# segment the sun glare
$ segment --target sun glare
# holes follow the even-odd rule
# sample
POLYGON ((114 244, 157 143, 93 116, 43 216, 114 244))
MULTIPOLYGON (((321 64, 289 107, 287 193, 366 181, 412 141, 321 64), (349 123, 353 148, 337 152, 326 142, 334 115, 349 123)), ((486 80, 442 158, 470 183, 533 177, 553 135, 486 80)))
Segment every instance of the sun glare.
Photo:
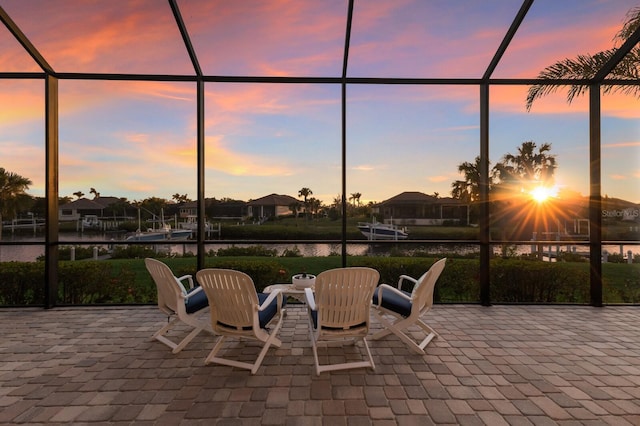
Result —
POLYGON ((550 198, 556 196, 558 191, 556 187, 550 187, 539 186, 535 188, 530 192, 532 198, 539 203, 544 202, 550 198))

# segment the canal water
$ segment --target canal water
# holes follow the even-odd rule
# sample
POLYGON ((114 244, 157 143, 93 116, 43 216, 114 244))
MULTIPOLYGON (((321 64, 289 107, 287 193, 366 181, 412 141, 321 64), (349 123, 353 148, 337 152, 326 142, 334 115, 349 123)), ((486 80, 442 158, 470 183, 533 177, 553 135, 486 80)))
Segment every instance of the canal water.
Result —
MULTIPOLYGON (((39 257, 44 255, 44 239, 40 237, 18 236, 3 236, 2 242, 26 243, 26 245, 0 245, 0 262, 17 261, 34 261, 39 257)), ((297 244, 293 242, 289 244, 261 244, 268 249, 275 249, 279 257, 288 250, 297 250, 301 256, 307 257, 341 255, 341 246, 337 244, 297 244)), ((424 252, 435 255, 454 252, 460 254, 479 253, 479 246, 467 244, 431 244, 427 247, 423 245, 404 244, 400 246, 403 250, 424 252)), ((398 248, 395 244, 347 244, 347 255, 360 256, 364 255, 387 256, 398 248)), ((553 261, 557 251, 570 251, 586 256, 588 252, 588 246, 545 245, 541 248, 544 259, 553 261)), ((156 250, 181 255, 191 252, 195 254, 196 246, 192 243, 179 243, 175 244, 155 244, 156 250)), ((635 255, 640 254, 640 245, 605 245, 602 250, 610 254, 622 254, 626 259, 629 250, 635 255)), ((102 235, 61 235, 61 242, 63 246, 65 241, 80 241, 90 246, 92 241, 104 241, 110 239, 102 235)), ((530 254, 539 248, 531 245, 508 246, 508 255, 517 255, 530 254)), ((216 251, 221 248, 229 248, 229 244, 222 243, 206 244, 205 251, 216 251)), ((497 244, 494 248, 495 255, 501 254, 502 247, 497 244)), ((234 244, 235 247, 251 247, 260 243, 252 244, 234 244)), ((109 249, 107 245, 99 245, 100 248, 109 249)), ((118 244, 119 240, 113 239, 114 244, 118 244)))

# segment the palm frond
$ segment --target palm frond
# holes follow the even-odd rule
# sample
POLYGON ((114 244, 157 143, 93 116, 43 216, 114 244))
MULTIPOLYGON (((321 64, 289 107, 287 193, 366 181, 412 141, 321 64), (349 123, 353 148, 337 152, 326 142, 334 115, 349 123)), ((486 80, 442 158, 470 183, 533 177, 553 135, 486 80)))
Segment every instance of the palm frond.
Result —
POLYGON ((614 40, 617 44, 618 41, 621 44, 625 42, 631 35, 640 25, 640 5, 629 10, 626 15, 626 19, 622 29, 615 35, 614 40))
MULTIPOLYGON (((633 8, 627 12, 626 19, 622 29, 615 35, 616 47, 591 55, 579 55, 574 59, 565 59, 545 68, 537 77, 542 80, 588 80, 594 77, 598 70, 609 61, 618 48, 618 42, 624 43, 630 35, 634 33, 640 25, 640 6, 633 8)), ((625 80, 640 80, 640 47, 635 47, 620 62, 609 75, 609 78, 625 80)), ((534 101, 549 94, 553 93, 563 86, 555 84, 540 83, 530 87, 526 99, 526 108, 529 112, 534 101)), ((640 85, 603 85, 603 93, 621 93, 640 97, 640 85)), ((587 92, 588 86, 584 84, 569 85, 567 96, 567 101, 570 105, 575 98, 587 92)))
MULTIPOLYGON (((545 68, 539 73, 538 78, 544 80, 577 79, 588 79, 594 76, 601 65, 604 64, 603 59, 604 55, 580 55, 575 59, 566 59, 557 62, 545 68)), ((551 84, 540 83, 530 87, 527 96, 526 107, 529 112, 534 101, 542 97, 555 92, 562 86, 551 84)), ((570 103, 576 95, 582 94, 586 89, 583 85, 572 85, 569 90, 568 101, 570 103)))

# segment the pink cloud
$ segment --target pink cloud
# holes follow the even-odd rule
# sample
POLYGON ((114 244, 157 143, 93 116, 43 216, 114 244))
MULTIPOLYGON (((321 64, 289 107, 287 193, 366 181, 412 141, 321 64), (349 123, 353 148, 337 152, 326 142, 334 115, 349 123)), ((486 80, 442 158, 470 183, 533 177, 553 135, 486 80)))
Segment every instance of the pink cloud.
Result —
POLYGON ((624 142, 608 144, 603 144, 602 147, 604 149, 618 148, 639 147, 640 145, 640 141, 632 141, 628 142, 624 142))
POLYGON ((272 1, 212 2, 183 2, 179 4, 201 64, 206 73, 221 75, 313 75, 326 74, 329 69, 334 76, 340 73, 346 25, 346 3, 312 2, 302 2, 290 0, 272 1))
POLYGON ((31 2, 9 1, 3 7, 55 70, 65 72, 91 72, 194 73, 168 3, 149 0, 139 0, 135 2, 71 2, 63 0, 51 0, 46 2, 39 2, 35 8, 31 2))
POLYGON ((613 37, 622 28, 622 19, 627 9, 621 11, 610 8, 606 14, 600 13, 583 14, 571 20, 563 20, 560 16, 549 13, 536 18, 528 16, 507 49, 506 53, 497 68, 494 77, 501 78, 529 78, 536 77, 546 67, 566 58, 573 58, 581 54, 593 54, 614 47, 613 37))
POLYGON ((4 25, 0 25, 0 70, 7 72, 41 72, 41 69, 18 42, 12 34, 11 35, 4 25))

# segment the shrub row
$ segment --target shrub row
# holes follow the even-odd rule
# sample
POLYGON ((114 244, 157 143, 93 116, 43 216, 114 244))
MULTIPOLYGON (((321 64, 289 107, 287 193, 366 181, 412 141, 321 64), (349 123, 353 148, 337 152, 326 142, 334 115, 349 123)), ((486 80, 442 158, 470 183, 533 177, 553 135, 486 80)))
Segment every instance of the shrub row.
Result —
MULTIPOLYGON (((59 264, 57 297, 59 304, 105 304, 150 303, 154 301, 156 296, 156 290, 154 284, 135 281, 135 273, 129 268, 115 268, 110 262, 96 261, 79 261, 72 262, 64 261, 59 264)), ((44 284, 45 271, 43 262, 2 262, 0 266, 0 305, 8 306, 39 305, 44 303, 44 284)))
MULTIPOLYGON (((570 303, 585 304, 589 302, 589 263, 551 263, 526 260, 497 258, 490 261, 491 300, 495 303, 570 303)), ((144 304, 155 303, 156 295, 155 285, 146 271, 142 258, 137 260, 60 262, 58 296, 58 304, 144 304)), ((0 267, 0 306, 42 305, 44 298, 44 262, 1 262, 0 267)), ((479 262, 474 259, 450 258, 437 284, 434 296, 436 303, 463 302, 475 303, 479 301, 479 262)), ((291 274, 301 271, 294 270, 296 258, 261 257, 251 258, 213 257, 207 258, 205 266, 241 270, 252 277, 259 292, 270 284, 289 282, 291 274)), ((640 303, 640 265, 616 264, 604 264, 604 299, 605 303, 640 303)), ((405 274, 416 278, 423 274, 436 258, 353 257, 348 257, 349 266, 369 266, 381 272, 381 282, 396 284, 399 276, 405 274)), ((194 259, 167 259, 176 276, 195 275, 194 259)), ((305 271, 315 274, 320 272, 310 268, 305 271)), ((308 260, 310 266, 314 260, 308 260)))

